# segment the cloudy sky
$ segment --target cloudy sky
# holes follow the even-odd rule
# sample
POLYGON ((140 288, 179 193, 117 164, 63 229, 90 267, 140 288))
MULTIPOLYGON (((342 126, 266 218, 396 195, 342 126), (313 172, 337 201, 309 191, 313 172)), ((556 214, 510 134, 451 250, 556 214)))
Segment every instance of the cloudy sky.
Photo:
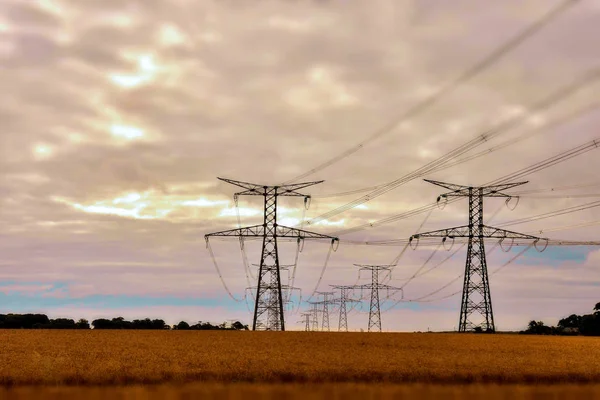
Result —
MULTIPOLYGON (((541 110, 534 105, 600 67, 600 3, 595 0, 574 1, 538 32, 415 116, 390 125, 412 107, 427 99, 564 1, 542 0, 483 2, 476 0, 277 0, 243 1, 221 0, 1 0, 0 13, 0 312, 45 312, 54 317, 161 317, 169 322, 238 319, 251 323, 244 296, 247 283, 238 241, 214 241, 213 248, 228 287, 239 302, 228 297, 206 249, 203 235, 238 226, 232 195, 237 188, 218 181, 217 176, 271 185, 292 179, 362 142, 360 150, 305 179, 326 181, 306 191, 315 196, 305 216, 308 220, 356 199, 368 191, 338 197, 329 195, 381 185, 403 176, 506 121, 520 121, 467 154, 503 145, 488 155, 428 174, 425 178, 470 185, 484 184, 600 137, 600 84, 594 79, 541 110), (364 141, 384 127, 391 127, 375 141, 364 141)), ((552 323, 570 313, 587 313, 600 298, 600 249, 589 247, 559 247, 539 253, 531 249, 490 278, 497 329, 521 329, 533 318, 552 323)), ((600 200, 600 148, 530 175, 517 209, 511 211, 495 198, 486 202, 486 217, 496 224, 600 200)), ((455 329, 458 321, 460 295, 442 298, 461 290, 465 252, 464 247, 449 261, 405 285, 405 300, 425 297, 426 302, 400 302, 383 316, 383 330, 455 329)), ((309 226, 320 233, 333 233, 431 204, 443 190, 418 179, 357 207, 309 226)), ((466 224, 467 204, 464 200, 438 210, 391 223, 341 236, 346 240, 363 241, 405 238, 416 232, 466 224)), ((403 246, 368 246, 342 243, 330 260, 319 287, 355 283, 359 275, 352 263, 389 264, 403 246)), ((563 239, 598 240, 600 207, 529 223, 511 225, 509 229, 563 239)), ((300 255, 295 283, 307 300, 317 284, 329 245, 311 241, 300 255)), ((431 257, 425 268, 433 267, 449 254, 442 249, 422 246, 406 252, 394 270, 391 284, 402 286, 431 257)), ((242 225, 257 224, 262 216, 260 198, 242 198, 239 203, 242 225)), ((302 199, 282 200, 281 223, 298 226, 303 214, 302 199)), ((501 252, 499 248, 489 255, 490 274, 520 251, 501 252)), ((366 328, 368 314, 356 309, 350 317, 350 329, 366 328)), ((281 245, 283 263, 293 263, 296 252, 293 243, 281 245)), ((253 242, 246 247, 250 263, 258 263, 259 247, 253 242)), ((300 327, 296 306, 287 316, 289 328, 300 327)))

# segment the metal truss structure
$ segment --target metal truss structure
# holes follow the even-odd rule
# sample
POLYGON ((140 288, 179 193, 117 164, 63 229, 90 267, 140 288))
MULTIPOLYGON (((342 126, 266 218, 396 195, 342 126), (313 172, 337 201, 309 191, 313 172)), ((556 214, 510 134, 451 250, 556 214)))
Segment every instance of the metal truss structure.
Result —
POLYGON ((400 288, 380 283, 379 279, 380 275, 380 272, 386 272, 389 278, 391 275, 391 271, 394 265, 371 265, 353 264, 359 268, 359 275, 361 271, 370 271, 371 275, 371 284, 357 285, 351 287, 354 289, 366 289, 370 291, 370 301, 369 312, 368 333, 375 329, 380 332, 382 331, 380 297, 380 290, 387 290, 389 299, 389 291, 393 292, 402 291, 402 288, 400 288))
POLYGON ((311 302, 308 303, 322 307, 320 311, 322 314, 322 318, 321 331, 330 331, 329 315, 330 305, 334 304, 335 300, 328 297, 334 295, 334 292, 320 292, 318 291, 314 293, 320 296, 323 296, 323 300, 311 302))
POLYGON ((448 239, 468 238, 468 246, 464 277, 459 324, 459 332, 474 331, 494 332, 495 330, 484 239, 499 239, 501 243, 506 240, 516 241, 533 241, 546 240, 538 237, 484 225, 484 197, 497 197, 506 198, 507 204, 513 196, 502 192, 528 182, 520 182, 480 187, 464 186, 429 180, 424 181, 450 190, 450 192, 438 196, 438 202, 449 197, 467 197, 469 201, 469 225, 461 226, 416 234, 410 237, 410 241, 421 238, 441 238, 444 242, 448 239))
POLYGON ((277 202, 279 197, 303 197, 306 201, 311 197, 297 191, 324 182, 319 181, 273 186, 267 186, 221 178, 217 178, 220 180, 245 189, 233 195, 237 205, 238 196, 262 196, 264 200, 263 224, 212 233, 204 236, 207 241, 212 237, 259 237, 263 239, 261 260, 259 266, 258 279, 256 291, 253 321, 253 330, 265 330, 284 331, 285 327, 280 267, 277 238, 292 238, 302 241, 306 239, 324 239, 329 240, 333 243, 339 240, 337 238, 308 231, 277 224, 277 202))
POLYGON ((354 287, 353 286, 335 285, 329 285, 334 289, 339 290, 340 294, 339 298, 333 300, 339 304, 339 318, 338 331, 341 332, 343 331, 348 332, 347 312, 348 314, 347 305, 349 303, 355 303, 359 301, 349 297, 349 292, 351 292, 354 287))
POLYGON ((314 331, 318 331, 318 314, 319 312, 317 303, 311 303, 312 307, 309 312, 311 316, 311 330, 314 331))
POLYGON ((304 331, 308 331, 312 330, 310 328, 311 318, 312 314, 310 313, 303 313, 301 314, 302 320, 300 321, 298 321, 298 323, 302 323, 305 327, 304 331))

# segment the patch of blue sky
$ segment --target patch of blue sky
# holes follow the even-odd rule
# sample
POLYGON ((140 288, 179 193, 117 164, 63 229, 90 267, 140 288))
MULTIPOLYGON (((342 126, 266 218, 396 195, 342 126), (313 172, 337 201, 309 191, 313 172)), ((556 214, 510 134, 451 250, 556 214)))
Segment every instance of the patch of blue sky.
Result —
MULTIPOLYGON (((595 250, 595 248, 590 246, 571 246, 573 247, 561 246, 553 247, 549 246, 542 252, 537 251, 534 247, 527 251, 521 256, 516 259, 513 263, 523 265, 540 264, 552 266, 557 266, 567 262, 580 264, 585 262, 589 253, 595 250)), ((522 251, 523 247, 513 247, 509 253, 513 256, 522 251)), ((540 251, 543 247, 543 244, 539 244, 540 251)))
MULTIPOLYGON (((248 310, 244 302, 238 303, 228 298, 178 297, 172 296, 139 296, 117 295, 93 295, 77 298, 65 296, 57 296, 52 293, 68 285, 64 283, 55 283, 52 289, 31 293, 26 293, 17 291, 0 292, 0 312, 4 313, 43 312, 62 307, 71 306, 90 308, 119 310, 125 308, 138 308, 162 306, 183 307, 223 307, 232 311, 248 310)), ((13 285, 26 286, 33 286, 41 284, 32 282, 25 283, 5 282, 0 283, 0 287, 9 287, 13 285)))

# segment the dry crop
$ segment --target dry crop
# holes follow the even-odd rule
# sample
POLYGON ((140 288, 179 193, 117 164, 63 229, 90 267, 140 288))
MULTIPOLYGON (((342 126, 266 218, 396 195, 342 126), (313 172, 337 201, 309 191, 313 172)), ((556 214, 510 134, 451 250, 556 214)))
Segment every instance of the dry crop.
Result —
POLYGON ((457 400, 469 399, 504 400, 522 400, 600 399, 600 385, 479 385, 431 385, 417 384, 403 385, 347 384, 249 384, 197 383, 178 386, 174 385, 145 386, 137 385, 128 386, 80 387, 22 387, 0 390, 0 399, 54 399, 58 400, 73 399, 100 400, 108 399, 123 400, 137 400, 141 399, 156 400, 194 399, 213 400, 229 399, 241 400, 270 399, 302 400, 319 399, 335 400, 366 399, 390 400, 413 399, 427 400, 432 399, 457 400))
POLYGON ((540 336, 376 333, 263 332, 157 331, 15 331, 0 331, 0 385, 98 385, 166 383, 178 384, 202 381, 217 383, 295 383, 300 384, 337 383, 385 383, 454 384, 477 383, 512 384, 535 383, 600 383, 600 339, 580 337, 544 337, 540 336))

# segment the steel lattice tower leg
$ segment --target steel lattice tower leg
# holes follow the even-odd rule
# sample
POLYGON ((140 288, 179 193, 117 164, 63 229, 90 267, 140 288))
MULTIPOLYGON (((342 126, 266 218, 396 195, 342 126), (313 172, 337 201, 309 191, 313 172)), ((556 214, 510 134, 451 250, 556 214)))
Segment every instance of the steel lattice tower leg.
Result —
POLYGON ((379 270, 376 268, 372 268, 372 280, 371 295, 369 315, 369 319, 368 332, 371 332, 372 328, 377 328, 380 333, 382 329, 381 324, 380 304, 379 297, 379 285, 378 274, 379 270))
POLYGON ((324 302, 323 309, 323 315, 322 330, 325 331, 330 331, 329 318, 329 307, 327 302, 324 302))
POLYGON ((314 331, 318 331, 318 313, 317 304, 313 304, 312 315, 312 330, 314 331))
POLYGON ((253 330, 256 330, 261 316, 266 312, 267 316, 265 330, 285 330, 283 304, 278 250, 276 237, 277 197, 277 187, 268 188, 265 193, 264 220, 264 230, 261 261, 259 268, 257 291, 255 302, 255 312, 253 322, 253 330))
POLYGON ((495 327, 494 323, 484 241, 483 206, 483 188, 469 188, 469 234, 467 256, 465 269, 459 328, 459 332, 465 332, 480 327, 484 331, 495 332, 495 327), (472 318, 477 313, 476 321, 472 318))
POLYGON ((338 331, 343 331, 347 332, 348 330, 347 317, 347 293, 345 288, 341 288, 340 291, 340 307, 339 324, 338 331))

